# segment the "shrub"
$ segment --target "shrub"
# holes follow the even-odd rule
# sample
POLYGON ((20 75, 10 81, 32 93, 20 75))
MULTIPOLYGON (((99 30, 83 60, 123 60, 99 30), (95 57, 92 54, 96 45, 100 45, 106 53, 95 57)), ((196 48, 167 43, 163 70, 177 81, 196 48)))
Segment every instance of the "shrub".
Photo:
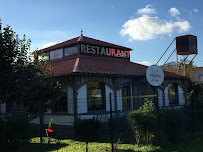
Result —
POLYGON ((146 99, 145 98, 146 103, 145 101, 144 105, 137 110, 132 110, 134 111, 129 112, 128 117, 129 122, 134 133, 136 140, 137 145, 140 146, 140 143, 145 143, 152 144, 152 142, 156 133, 157 127, 157 117, 155 113, 154 112, 154 106, 153 102, 146 99))
POLYGON ((31 128, 29 123, 27 119, 18 119, 10 116, 6 116, 4 119, 0 120, 0 133, 1 135, 0 140, 0 144, 8 148, 12 147, 9 145, 18 146, 20 144, 27 143, 32 136, 31 128))
POLYGON ((184 114, 183 110, 173 109, 164 109, 159 112, 159 116, 160 128, 164 133, 167 137, 167 138, 171 143, 175 144, 179 143, 183 135, 184 127, 184 114))
POLYGON ((101 123, 94 117, 91 119, 84 119, 82 120, 80 119, 74 122, 75 130, 76 135, 81 139, 86 141, 86 151, 88 151, 88 142, 94 139, 95 139, 96 136, 98 132, 99 127, 100 129, 101 123))
POLYGON ((80 119, 74 122, 75 130, 77 137, 81 138, 82 140, 89 141, 93 139, 94 136, 94 139, 98 132, 99 127, 100 129, 101 123, 94 117, 91 119, 80 119))
POLYGON ((51 119, 49 125, 48 124, 48 129, 54 129, 55 127, 55 125, 53 119, 51 119))

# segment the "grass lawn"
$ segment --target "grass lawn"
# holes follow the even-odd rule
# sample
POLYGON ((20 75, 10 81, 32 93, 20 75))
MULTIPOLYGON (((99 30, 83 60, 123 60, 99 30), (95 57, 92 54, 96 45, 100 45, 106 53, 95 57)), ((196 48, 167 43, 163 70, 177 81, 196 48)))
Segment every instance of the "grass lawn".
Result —
MULTIPOLYGON (((118 152, 202 152, 203 150, 203 132, 197 132, 199 133, 189 134, 185 136, 181 143, 175 145, 166 142, 165 145, 160 146, 162 147, 156 146, 147 146, 137 147, 137 145, 129 144, 117 144, 119 145, 114 144, 115 150, 113 151, 118 152)), ((44 152, 85 152, 86 150, 86 143, 84 142, 68 139, 62 140, 61 138, 60 140, 56 139, 51 139, 50 143, 48 143, 48 140, 45 136, 43 139, 44 142, 43 147, 44 152)), ((37 138, 33 138, 30 140, 30 144, 22 145, 21 145, 19 150, 13 150, 16 152, 39 152, 40 150, 40 139, 38 136, 37 138)), ((88 151, 91 152, 106 152, 111 151, 111 145, 110 143, 100 142, 90 142, 88 145, 88 151)))
MULTIPOLYGON (((86 150, 86 143, 69 139, 63 140, 51 139, 51 141, 48 145, 48 140, 47 138, 43 138, 45 144, 44 145, 43 149, 47 152, 85 152, 86 150), (59 142, 60 140, 60 144, 59 142)), ((124 152, 122 151, 129 152, 153 152, 164 151, 159 147, 153 146, 149 146, 137 147, 137 145, 127 144, 119 144, 116 148, 118 152, 124 152)), ((109 143, 104 143, 90 142, 88 145, 88 151, 91 152, 106 152, 111 151, 111 144, 109 143)), ((31 139, 31 143, 28 145, 23 146, 20 150, 22 152, 27 152, 27 151, 31 152, 35 152, 40 151, 40 139, 39 137, 37 138, 33 138, 31 139)), ((116 145, 117 144, 113 145, 116 146, 116 145)))
POLYGON ((165 150, 163 151, 170 152, 203 152, 203 132, 197 132, 193 134, 190 134, 186 135, 181 143, 176 145, 170 144, 169 144, 163 148, 165 150))

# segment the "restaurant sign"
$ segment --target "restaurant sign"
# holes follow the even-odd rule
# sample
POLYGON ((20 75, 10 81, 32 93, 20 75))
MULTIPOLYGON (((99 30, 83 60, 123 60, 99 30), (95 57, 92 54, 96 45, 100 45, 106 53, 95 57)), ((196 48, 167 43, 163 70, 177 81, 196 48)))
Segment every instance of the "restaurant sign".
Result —
POLYGON ((81 44, 80 49, 80 53, 83 54, 95 55, 104 56, 114 57, 123 58, 129 59, 130 57, 130 51, 123 50, 119 49, 111 48, 101 46, 93 45, 81 44))
POLYGON ((159 86, 163 83, 164 79, 164 73, 162 69, 158 66, 154 65, 150 66, 149 66, 146 71, 146 78, 149 83, 153 86, 159 86))

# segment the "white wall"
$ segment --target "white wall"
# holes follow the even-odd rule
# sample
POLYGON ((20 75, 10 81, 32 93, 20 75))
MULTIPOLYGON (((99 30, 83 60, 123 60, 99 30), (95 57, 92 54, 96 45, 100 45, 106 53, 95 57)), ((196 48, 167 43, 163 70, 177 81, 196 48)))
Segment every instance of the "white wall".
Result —
POLYGON ((110 118, 110 114, 103 114, 99 115, 82 115, 78 116, 78 118, 83 119, 92 119, 94 117, 101 122, 108 122, 108 121, 110 118))
POLYGON ((179 105, 184 105, 184 92, 182 88, 182 86, 181 88, 178 84, 178 93, 179 101, 179 105))
MULTIPOLYGON (((52 118, 54 122, 56 125, 68 125, 73 126, 74 118, 74 116, 62 115, 44 115, 43 118, 43 124, 47 124, 47 126, 52 118)), ((30 121, 30 124, 40 124, 40 118, 38 117, 30 121)))
POLYGON ((78 92, 77 99, 77 113, 79 114, 83 113, 87 113, 87 86, 85 83, 83 86, 79 88, 77 94, 78 92))
POLYGON ((164 90, 165 102, 165 106, 169 106, 169 102, 168 89, 168 85, 164 90))
POLYGON ((106 111, 110 111, 110 98, 109 94, 111 93, 112 105, 112 111, 115 111, 115 101, 114 92, 109 86, 105 84, 106 98, 106 111))
POLYGON ((120 89, 116 91, 117 95, 117 110, 123 111, 122 110, 122 89, 120 89))
POLYGON ((74 110, 73 97, 73 89, 69 86, 67 86, 67 99, 68 105, 67 103, 68 109, 68 114, 74 114, 74 110))
POLYGON ((157 89, 158 93, 158 104, 160 108, 164 106, 164 101, 163 90, 159 88, 157 89))

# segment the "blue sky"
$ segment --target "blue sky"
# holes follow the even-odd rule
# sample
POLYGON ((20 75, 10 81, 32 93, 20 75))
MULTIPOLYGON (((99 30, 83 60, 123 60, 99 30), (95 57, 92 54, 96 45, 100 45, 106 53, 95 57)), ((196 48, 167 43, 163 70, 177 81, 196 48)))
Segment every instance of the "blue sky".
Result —
MULTIPOLYGON (((199 0, 115 0, 36 0, 30 1, 32 0, 0 0, 0 17, 4 26, 6 24, 11 26, 15 32, 19 34, 21 38, 24 34, 32 40, 31 50, 35 50, 36 48, 40 49, 50 44, 54 44, 58 42, 62 42, 70 39, 79 36, 82 28, 83 32, 83 35, 89 37, 120 45, 132 48, 131 57, 131 62, 136 62, 143 63, 148 65, 155 64, 172 41, 177 36, 189 34, 197 36, 198 42, 198 54, 193 62, 197 66, 203 66, 203 40, 203 16, 202 9, 203 5, 203 1, 199 0)), ((162 65, 175 48, 175 42, 160 62, 162 65)), ((177 59, 174 53, 169 61, 173 61, 177 59)), ((190 55, 188 59, 192 59, 195 55, 190 55)), ((179 60, 183 58, 183 56, 179 56, 179 60)))

